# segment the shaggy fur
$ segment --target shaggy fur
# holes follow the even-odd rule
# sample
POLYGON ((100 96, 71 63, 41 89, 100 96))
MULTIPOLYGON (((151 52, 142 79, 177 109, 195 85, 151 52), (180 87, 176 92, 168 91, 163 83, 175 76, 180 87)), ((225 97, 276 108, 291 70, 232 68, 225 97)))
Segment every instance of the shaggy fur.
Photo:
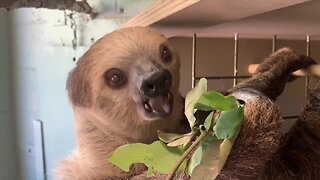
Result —
POLYGON ((269 180, 270 179, 279 180, 286 179, 295 180, 299 180, 320 179, 320 108, 320 79, 317 79, 318 83, 316 88, 309 90, 307 96, 308 102, 304 110, 298 119, 297 123, 295 125, 287 135, 282 138, 280 147, 277 151, 275 155, 267 164, 265 170, 260 178, 261 179, 269 180))
POLYGON ((222 180, 227 179, 247 179, 255 177, 263 168, 265 163, 271 158, 272 154, 276 151, 280 141, 280 129, 282 120, 280 111, 278 106, 270 100, 262 96, 257 96, 250 100, 245 105, 245 112, 244 116, 245 118, 242 124, 241 131, 235 142, 231 152, 224 167, 217 178, 222 180))
POLYGON ((283 91, 285 87, 286 82, 294 80, 290 74, 295 71, 301 69, 305 68, 311 65, 317 63, 312 59, 303 55, 299 55, 289 48, 283 48, 272 54, 267 58, 264 61, 257 69, 252 78, 239 84, 235 87, 228 91, 230 92, 235 91, 238 89, 247 88, 251 88, 255 89, 264 94, 270 99, 275 100, 283 91))
POLYGON ((182 97, 178 94, 179 80, 179 61, 178 57, 166 39, 156 31, 149 28, 136 27, 118 30, 107 35, 96 42, 79 61, 76 67, 69 75, 67 83, 67 88, 70 101, 72 105, 76 127, 76 133, 77 145, 75 151, 65 160, 61 163, 55 171, 56 176, 55 179, 63 180, 126 179, 145 170, 145 166, 137 164, 132 167, 129 173, 124 172, 110 163, 106 160, 114 151, 119 146, 129 143, 151 143, 157 139, 157 131, 174 132, 178 133, 182 129, 180 122, 183 116, 183 104, 182 97), (136 92, 135 85, 139 79, 138 77, 147 76, 154 71, 158 71, 162 68, 168 69, 172 75, 172 84, 170 89, 173 97, 173 108, 171 116, 157 120, 144 120, 145 117, 138 113, 138 106, 133 98, 136 92), (120 68, 127 75, 128 81, 125 87, 118 89, 109 88, 106 84, 105 73, 109 68, 120 68), (170 62, 162 62, 158 48, 164 44, 172 51, 172 58, 170 62))
MULTIPOLYGON (((289 168, 284 166, 287 162, 292 166, 303 168, 310 168, 315 171, 319 171, 317 165, 311 165, 305 166, 302 164, 290 164, 295 158, 299 159, 298 161, 306 163, 310 162, 305 155, 306 149, 312 149, 314 141, 309 140, 310 144, 305 143, 305 148, 298 145, 310 136, 303 136, 296 135, 292 132, 308 133, 309 130, 300 127, 306 126, 308 121, 317 122, 320 117, 312 116, 301 118, 286 138, 282 138, 280 127, 282 120, 279 109, 275 103, 271 100, 275 100, 282 92, 285 86, 286 82, 292 80, 291 73, 299 69, 305 68, 315 63, 315 61, 305 56, 297 54, 289 48, 282 48, 267 58, 263 62, 256 71, 252 78, 241 83, 229 91, 234 93, 240 99, 244 94, 240 91, 248 92, 247 88, 251 88, 266 95, 270 100, 264 98, 251 98, 246 100, 247 102, 245 106, 246 115, 241 130, 228 159, 223 169, 217 179, 258 179, 275 179, 276 177, 280 179, 290 179, 294 176, 287 176, 289 168), (283 172, 279 166, 283 166, 285 170, 283 172), (287 154, 292 151, 296 153, 287 154), (282 155, 286 155, 285 159, 282 155)), ((304 172, 304 176, 311 178, 310 174, 304 172)), ((320 151, 316 150, 311 153, 315 155, 320 151)), ((315 130, 320 128, 315 126, 315 130)))

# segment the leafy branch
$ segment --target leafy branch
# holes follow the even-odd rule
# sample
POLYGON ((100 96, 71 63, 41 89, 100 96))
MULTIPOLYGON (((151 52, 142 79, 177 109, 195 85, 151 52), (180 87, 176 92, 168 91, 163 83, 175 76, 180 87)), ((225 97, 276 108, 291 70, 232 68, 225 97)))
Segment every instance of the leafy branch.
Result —
POLYGON ((214 179, 219 173, 223 167, 230 152, 233 144, 240 130, 240 125, 243 118, 243 106, 239 104, 236 98, 232 96, 223 96, 222 94, 212 91, 207 93, 207 83, 206 79, 202 78, 194 89, 191 90, 187 95, 185 103, 185 114, 189 122, 192 132, 185 134, 179 134, 160 132, 158 134, 160 141, 156 141, 150 145, 138 143, 134 144, 128 144, 117 148, 112 156, 107 160, 128 173, 129 167, 132 163, 144 163, 148 168, 147 176, 152 176, 154 170, 164 174, 168 174, 167 180, 171 180, 176 172, 187 171, 192 179, 214 179), (191 158, 187 158, 191 153, 191 158))
POLYGON ((208 133, 207 131, 204 131, 192 144, 184 153, 178 160, 166 178, 166 180, 171 180, 180 166, 191 152, 195 149, 198 145, 208 133))

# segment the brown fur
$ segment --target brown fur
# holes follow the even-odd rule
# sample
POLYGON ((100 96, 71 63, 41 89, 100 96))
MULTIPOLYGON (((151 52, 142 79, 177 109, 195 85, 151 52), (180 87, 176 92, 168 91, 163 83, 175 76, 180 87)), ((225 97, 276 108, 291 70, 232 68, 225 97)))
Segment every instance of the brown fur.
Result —
POLYGON ((247 88, 251 88, 255 89, 264 94, 271 99, 274 100, 282 93, 285 87, 285 83, 292 80, 291 73, 295 71, 309 66, 316 63, 313 59, 303 55, 299 55, 289 48, 283 48, 267 57, 263 62, 257 69, 252 78, 241 83, 236 86, 229 91, 230 92, 234 91, 238 89, 247 88))
MULTIPOLYGON (((282 120, 279 109, 274 102, 265 100, 255 100, 251 107, 252 102, 245 105, 246 111, 252 111, 249 117, 255 126, 246 126, 248 120, 246 118, 241 130, 243 134, 240 133, 236 141, 225 166, 219 176, 220 179, 280 179, 312 179, 319 176, 319 164, 315 159, 311 161, 312 157, 318 159, 320 150, 316 145, 320 142, 316 134, 320 131, 319 114, 319 110, 307 108, 289 134, 287 134, 284 138, 280 132, 279 126, 282 120), (295 177, 298 173, 300 175, 295 177)), ((243 90, 243 88, 252 88, 261 92, 271 99, 275 100, 283 91, 286 82, 291 80, 291 73, 299 69, 308 67, 316 62, 305 56, 297 54, 289 48, 284 48, 279 50, 266 59, 259 67, 252 78, 241 83, 230 91, 235 92, 243 90)))
POLYGON ((280 129, 282 120, 280 111, 278 106, 269 99, 259 97, 245 103, 245 112, 244 116, 245 118, 242 124, 241 131, 236 140, 230 154, 224 167, 217 178, 218 179, 248 179, 257 176, 264 167, 264 164, 271 159, 272 154, 277 150, 280 142, 280 129))
POLYGON ((151 143, 157 139, 157 131, 176 132, 180 131, 180 122, 183 112, 182 110, 183 106, 181 98, 178 92, 179 82, 179 60, 175 53, 171 62, 167 63, 162 62, 159 57, 159 47, 163 44, 167 44, 172 49, 165 38, 157 32, 149 28, 136 27, 118 30, 105 36, 95 43, 81 59, 75 68, 70 74, 68 78, 67 85, 68 94, 72 105, 76 127, 77 146, 74 152, 65 160, 61 163, 55 171, 56 179, 62 180, 125 179, 129 178, 133 175, 141 173, 146 168, 141 165, 134 165, 129 173, 124 172, 110 163, 106 160, 113 152, 117 147, 129 143, 151 143), (173 78, 170 90, 174 98, 173 110, 169 117, 154 121, 150 120, 145 120, 137 111, 137 105, 130 94, 135 79, 131 78, 133 68, 140 70, 147 67, 156 68, 161 65, 171 72, 173 78), (128 82, 126 86, 117 90, 107 87, 104 78, 104 73, 111 68, 120 68, 124 71, 128 78, 128 82), (156 64, 156 67, 149 64, 156 64))
POLYGON ((304 110, 298 119, 297 123, 295 125, 287 135, 283 137, 280 147, 274 157, 267 163, 266 168, 262 175, 261 179, 272 179, 279 180, 286 179, 299 180, 320 179, 320 108, 320 81, 318 78, 318 83, 317 88, 309 91, 307 96, 308 102, 304 110))

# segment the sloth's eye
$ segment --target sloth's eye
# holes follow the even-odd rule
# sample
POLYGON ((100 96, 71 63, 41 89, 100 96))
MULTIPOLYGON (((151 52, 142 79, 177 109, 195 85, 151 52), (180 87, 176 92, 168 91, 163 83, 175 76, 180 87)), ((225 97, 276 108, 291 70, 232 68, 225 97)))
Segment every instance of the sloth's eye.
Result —
POLYGON ((171 61, 172 59, 172 54, 168 47, 164 45, 161 45, 160 48, 160 56, 162 60, 162 61, 166 63, 171 61))
POLYGON ((110 87, 115 88, 119 88, 126 84, 126 79, 125 75, 123 71, 117 68, 111 68, 113 69, 109 69, 105 74, 105 78, 106 82, 110 87))

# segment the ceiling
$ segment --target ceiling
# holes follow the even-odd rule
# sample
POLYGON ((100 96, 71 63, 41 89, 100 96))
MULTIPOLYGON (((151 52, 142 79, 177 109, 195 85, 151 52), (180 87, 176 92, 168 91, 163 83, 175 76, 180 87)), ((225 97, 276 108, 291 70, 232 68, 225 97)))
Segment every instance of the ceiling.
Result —
POLYGON ((305 0, 259 0, 259 3, 255 3, 251 0, 202 0, 197 3, 171 15, 154 24, 161 26, 181 26, 188 27, 191 25, 200 27, 213 25, 253 15, 259 14, 270 11, 293 5, 307 1, 305 0))
POLYGON ((320 38, 320 1, 316 0, 303 3, 277 10, 242 19, 217 25, 204 28, 198 31, 197 32, 199 36, 220 36, 222 37, 231 36, 235 33, 248 33, 261 35, 266 34, 273 34, 294 36, 298 39, 298 35, 304 35, 319 36, 314 38, 320 38))
MULTIPOLYGON (((320 0, 259 0, 259 2, 250 0, 155 0, 87 0, 89 9, 94 11, 96 15, 95 19, 126 18, 134 17, 123 25, 133 26, 152 26, 158 29, 164 34, 169 37, 178 36, 192 36, 193 32, 203 37, 232 37, 234 33, 251 34, 250 36, 270 36, 270 34, 284 34, 297 37, 303 37, 305 35, 317 36, 320 40, 320 0)), ((79 9, 78 5, 83 5, 77 0, 61 0, 62 4, 52 3, 34 3, 39 1, 48 2, 44 0, 30 0, 28 5, 24 0, 19 0, 21 7, 30 7, 65 8, 78 8, 79 11, 84 9, 79 9), (74 2, 73 6, 62 6, 71 4, 66 2, 74 2)), ((0 7, 8 7, 8 2, 15 2, 12 0, 0 1, 0 7)))
MULTIPOLYGON (((218 0, 213 1, 205 0, 203 4, 199 4, 197 8, 184 9, 183 12, 177 13, 152 24, 168 37, 177 36, 192 36, 193 33, 197 33, 198 36, 209 37, 232 37, 236 33, 249 33, 251 37, 257 36, 261 37, 266 36, 270 37, 270 34, 282 34, 288 35, 293 38, 305 38, 305 35, 318 36, 314 38, 320 38, 320 11, 320 0, 302 1, 289 1, 293 4, 282 4, 283 8, 275 8, 273 3, 277 3, 278 1, 268 1, 272 4, 259 5, 253 3, 240 5, 236 3, 231 6, 227 6, 227 4, 221 4, 218 6, 213 6, 213 2, 221 2, 218 0), (302 36, 295 36, 297 35, 304 35, 302 36)), ((279 1, 283 3, 288 3, 288 1, 279 1)), ((275 7, 282 7, 278 3, 275 7)))

